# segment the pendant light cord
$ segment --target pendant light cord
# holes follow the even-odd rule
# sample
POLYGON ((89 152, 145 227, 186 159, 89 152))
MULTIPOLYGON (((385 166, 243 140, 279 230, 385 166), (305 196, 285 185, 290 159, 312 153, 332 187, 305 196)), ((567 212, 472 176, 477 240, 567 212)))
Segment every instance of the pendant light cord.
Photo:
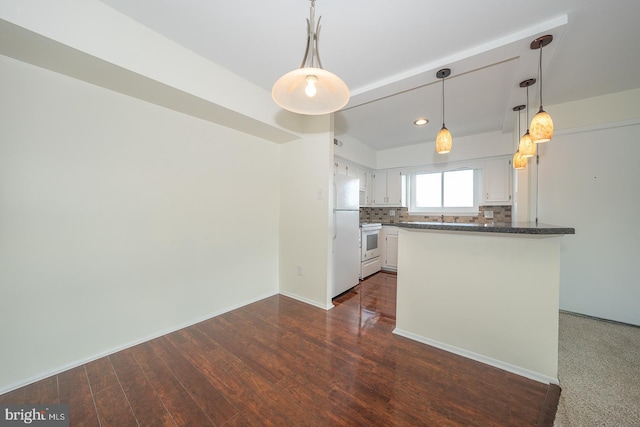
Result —
POLYGON ((543 108, 542 93, 542 50, 543 49, 542 42, 540 42, 539 67, 539 73, 538 78, 539 82, 540 102, 540 110, 544 109, 543 108))
POLYGON ((311 57, 311 61, 310 66, 316 68, 316 57, 319 62, 319 55, 317 51, 317 30, 315 20, 315 0, 311 0, 310 13, 310 19, 308 23, 309 27, 309 34, 311 39, 310 41, 313 49, 311 57))
POLYGON ((528 91, 529 85, 527 85, 526 88, 526 113, 527 131, 528 134, 529 130, 529 121, 528 116, 529 106, 528 108, 529 102, 529 96, 528 91))
POLYGON ((445 126, 445 112, 444 93, 444 80, 445 78, 443 76, 442 81, 442 123, 443 129, 445 126))
MULTIPOLYGON (((520 137, 521 133, 521 110, 522 109, 518 110, 518 135, 517 133, 518 138, 520 137)), ((517 137, 516 139, 516 151, 518 151, 519 147, 519 143, 517 137)))

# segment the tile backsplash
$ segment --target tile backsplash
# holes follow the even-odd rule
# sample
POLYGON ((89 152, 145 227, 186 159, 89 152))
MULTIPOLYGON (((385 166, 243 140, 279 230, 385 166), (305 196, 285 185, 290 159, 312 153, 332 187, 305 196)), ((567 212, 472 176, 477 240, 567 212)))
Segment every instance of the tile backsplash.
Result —
MULTIPOLYGON (((360 207, 360 223, 373 222, 377 222, 385 224, 391 224, 401 222, 424 221, 422 222, 435 221, 442 221, 441 215, 409 215, 408 208, 396 207, 360 207), (390 211, 395 211, 395 215, 390 215, 390 211)), ((444 222, 473 223, 481 224, 494 222, 497 223, 510 223, 512 219, 511 211, 513 206, 505 205, 507 206, 480 206, 478 216, 472 216, 444 215, 444 222), (493 211, 493 219, 485 218, 485 211, 493 211)))

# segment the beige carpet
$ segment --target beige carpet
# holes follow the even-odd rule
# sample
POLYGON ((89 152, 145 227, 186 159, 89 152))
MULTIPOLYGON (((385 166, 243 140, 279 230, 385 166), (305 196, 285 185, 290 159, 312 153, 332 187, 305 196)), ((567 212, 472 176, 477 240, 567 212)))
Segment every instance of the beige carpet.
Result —
POLYGON ((554 426, 559 427, 588 427, 593 426, 636 427, 640 426, 640 327, 625 325, 562 312, 560 316, 559 339, 559 382, 562 389, 554 426))

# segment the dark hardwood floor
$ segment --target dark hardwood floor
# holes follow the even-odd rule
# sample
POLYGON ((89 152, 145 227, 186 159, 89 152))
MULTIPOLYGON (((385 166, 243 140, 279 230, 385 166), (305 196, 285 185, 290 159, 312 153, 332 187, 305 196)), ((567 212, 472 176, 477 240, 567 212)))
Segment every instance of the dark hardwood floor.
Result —
POLYGON ((325 311, 283 296, 269 298, 62 373, 0 396, 0 403, 33 404, 69 403, 71 426, 471 426, 552 426, 560 388, 543 384, 394 335, 396 275, 380 272, 334 300, 335 308, 325 311))

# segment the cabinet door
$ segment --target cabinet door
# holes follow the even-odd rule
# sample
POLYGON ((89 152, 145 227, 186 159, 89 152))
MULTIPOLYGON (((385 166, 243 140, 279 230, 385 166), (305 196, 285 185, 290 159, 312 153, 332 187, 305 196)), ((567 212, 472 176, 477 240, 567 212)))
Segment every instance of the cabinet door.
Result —
POLYGON ((490 159, 485 161, 485 165, 483 173, 484 193, 484 205, 510 205, 512 202, 511 187, 511 179, 512 171, 510 158, 499 158, 495 159, 490 159))
POLYGON ((387 204, 394 206, 404 206, 403 202, 404 198, 403 193, 403 189, 405 188, 403 184, 403 177, 400 171, 395 172, 391 172, 387 173, 387 204))
POLYGON ((392 269, 397 269, 398 251, 398 234, 386 234, 385 245, 385 267, 392 269))
POLYGON ((373 180, 374 174, 371 172, 367 172, 366 176, 365 199, 365 206, 369 206, 373 205, 373 189, 374 185, 373 180))
POLYGON ((357 169, 357 176, 359 180, 360 190, 365 191, 366 191, 367 183, 367 178, 368 172, 362 169, 357 169))
POLYGON ((334 161, 334 174, 337 175, 347 175, 347 166, 345 163, 338 161, 334 161))
POLYGON ((387 172, 377 172, 374 174, 373 183, 374 190, 373 195, 373 205, 387 205, 387 172))

